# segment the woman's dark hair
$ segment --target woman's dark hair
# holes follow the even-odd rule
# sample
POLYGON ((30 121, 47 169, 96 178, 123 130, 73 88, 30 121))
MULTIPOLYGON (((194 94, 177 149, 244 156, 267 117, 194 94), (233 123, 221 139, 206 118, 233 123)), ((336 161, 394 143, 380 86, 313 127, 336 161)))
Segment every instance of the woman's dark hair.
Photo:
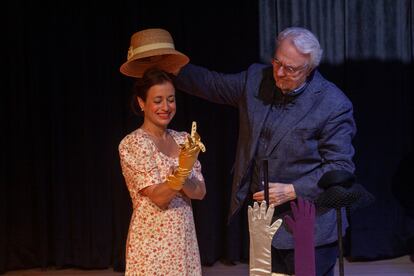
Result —
POLYGON ((167 82, 173 83, 173 78, 176 77, 172 74, 156 68, 151 68, 146 70, 142 78, 138 78, 134 83, 132 96, 131 103, 131 107, 133 112, 138 115, 143 115, 143 114, 137 100, 137 97, 141 98, 145 102, 147 98, 148 91, 152 86, 160 84, 167 82))

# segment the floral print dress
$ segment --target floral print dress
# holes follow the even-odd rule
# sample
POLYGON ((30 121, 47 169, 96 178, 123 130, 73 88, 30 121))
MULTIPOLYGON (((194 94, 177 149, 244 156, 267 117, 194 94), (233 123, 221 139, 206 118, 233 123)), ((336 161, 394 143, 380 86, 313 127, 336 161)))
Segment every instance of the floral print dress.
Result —
MULTIPOLYGON (((164 183, 170 171, 170 167, 178 167, 178 158, 169 157, 158 150, 155 144, 144 130, 138 129, 124 137, 119 146, 119 151, 122 170, 130 195, 133 205, 133 213, 131 218, 126 246, 126 268, 125 275, 181 275, 201 275, 201 266, 198 246, 195 229, 191 202, 189 198, 179 193, 171 201, 167 209, 161 209, 147 197, 140 194, 140 190, 148 186, 164 183)), ((168 133, 172 136, 178 145, 183 144, 188 134, 168 129, 168 133)), ((196 160, 191 176, 203 180, 200 163, 196 160)))

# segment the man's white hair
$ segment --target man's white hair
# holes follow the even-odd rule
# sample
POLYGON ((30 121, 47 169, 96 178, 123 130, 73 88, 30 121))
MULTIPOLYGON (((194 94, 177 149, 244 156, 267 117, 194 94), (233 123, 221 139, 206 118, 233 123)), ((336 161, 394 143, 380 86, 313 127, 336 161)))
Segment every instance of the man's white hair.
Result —
POLYGON ((308 30, 304 28, 296 27, 289 27, 280 32, 276 39, 276 49, 280 43, 286 39, 290 39, 299 52, 303 54, 310 54, 310 64, 312 67, 312 69, 317 67, 320 63, 323 51, 320 46, 320 44, 318 40, 314 34, 308 30))

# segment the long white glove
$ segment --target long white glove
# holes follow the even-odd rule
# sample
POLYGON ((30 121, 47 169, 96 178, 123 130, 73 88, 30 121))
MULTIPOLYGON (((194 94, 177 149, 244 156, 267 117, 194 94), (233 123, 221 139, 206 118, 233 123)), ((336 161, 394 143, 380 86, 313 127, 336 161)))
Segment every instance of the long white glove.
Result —
POLYGON ((254 207, 248 206, 248 219, 250 239, 250 255, 249 268, 250 276, 267 276, 271 275, 271 244, 273 236, 282 224, 282 219, 278 219, 272 225, 271 223, 274 211, 274 206, 271 204, 268 209, 265 201, 264 200, 260 205, 256 202, 252 205, 254 207))

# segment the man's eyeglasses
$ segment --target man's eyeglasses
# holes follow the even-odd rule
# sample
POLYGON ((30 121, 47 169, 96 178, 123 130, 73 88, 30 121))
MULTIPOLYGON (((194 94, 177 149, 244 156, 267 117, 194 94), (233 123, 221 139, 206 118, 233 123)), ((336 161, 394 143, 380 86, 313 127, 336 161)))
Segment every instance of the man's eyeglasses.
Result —
POLYGON ((284 64, 276 58, 275 57, 271 59, 273 60, 272 61, 273 65, 279 67, 283 67, 284 70, 287 74, 292 75, 301 71, 305 69, 308 65, 307 63, 301 66, 296 67, 290 66, 284 64))

